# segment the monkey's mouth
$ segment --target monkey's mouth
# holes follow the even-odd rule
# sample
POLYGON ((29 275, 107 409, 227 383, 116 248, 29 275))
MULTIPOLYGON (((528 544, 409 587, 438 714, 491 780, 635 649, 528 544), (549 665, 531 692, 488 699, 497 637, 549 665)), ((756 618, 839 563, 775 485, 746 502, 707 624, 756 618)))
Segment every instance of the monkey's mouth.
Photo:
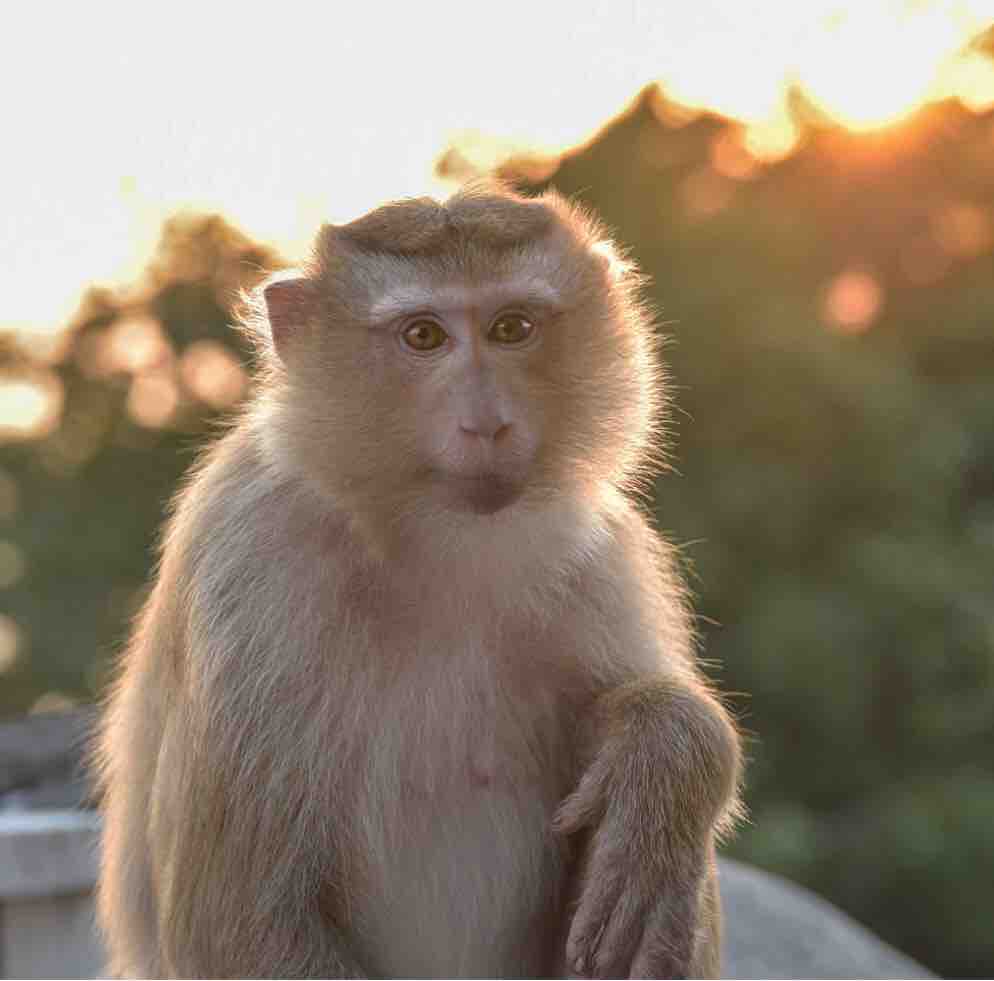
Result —
POLYGON ((466 476, 453 476, 448 479, 456 494, 457 502, 473 513, 484 515, 492 514, 509 506, 520 496, 522 489, 520 481, 512 480, 498 473, 489 472, 466 476))

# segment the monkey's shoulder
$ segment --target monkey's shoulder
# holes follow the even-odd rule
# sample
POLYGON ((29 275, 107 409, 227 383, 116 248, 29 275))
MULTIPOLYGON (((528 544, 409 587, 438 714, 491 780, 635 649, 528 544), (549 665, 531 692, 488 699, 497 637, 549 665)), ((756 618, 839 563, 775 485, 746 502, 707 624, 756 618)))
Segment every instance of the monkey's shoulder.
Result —
POLYGON ((313 592, 323 580, 334 579, 345 562, 345 520, 332 509, 315 507, 315 492, 268 464, 264 454, 245 427, 236 427, 211 446, 197 462, 176 500, 163 540, 162 568, 158 577, 173 580, 174 592, 183 597, 187 615, 208 627, 221 628, 232 619, 262 622, 275 611, 300 610, 302 593, 313 592))
POLYGON ((586 648, 581 658, 589 664, 608 664, 625 676, 650 674, 692 661, 693 635, 685 582, 679 566, 677 550, 661 536, 640 508, 628 501, 612 511, 605 537, 571 581, 559 630, 567 635, 562 641, 586 648))
POLYGON ((613 597, 617 592, 671 595, 682 591, 683 581, 678 559, 678 551, 654 526, 650 518, 638 504, 623 498, 611 511, 605 521, 605 534, 591 554, 591 559, 583 568, 578 581, 588 590, 593 589, 605 597, 613 597))
POLYGON ((187 551, 190 562, 212 561, 226 555, 237 555, 245 561, 257 554, 262 560, 288 545, 292 548, 294 535, 313 543, 316 534, 323 533, 333 539, 344 524, 330 509, 317 510, 314 502, 315 492, 301 481, 288 476, 267 458, 264 448, 250 426, 243 424, 233 428, 204 451, 188 475, 174 503, 164 542, 166 550, 187 551), (314 513, 323 513, 327 518, 315 528, 314 513))

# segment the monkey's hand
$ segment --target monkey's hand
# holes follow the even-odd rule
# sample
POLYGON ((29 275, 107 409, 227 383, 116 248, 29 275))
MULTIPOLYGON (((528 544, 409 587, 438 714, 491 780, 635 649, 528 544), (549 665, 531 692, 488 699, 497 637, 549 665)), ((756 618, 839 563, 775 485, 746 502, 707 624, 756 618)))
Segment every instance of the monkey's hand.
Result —
POLYGON ((582 834, 584 845, 578 901, 567 938, 566 966, 575 976, 597 978, 682 978, 706 969, 707 945, 717 943, 717 926, 706 886, 712 867, 714 829, 734 797, 738 763, 736 734, 717 705, 695 694, 677 693, 658 687, 615 692, 598 727, 600 743, 575 792, 562 803, 553 826, 562 835, 582 834))

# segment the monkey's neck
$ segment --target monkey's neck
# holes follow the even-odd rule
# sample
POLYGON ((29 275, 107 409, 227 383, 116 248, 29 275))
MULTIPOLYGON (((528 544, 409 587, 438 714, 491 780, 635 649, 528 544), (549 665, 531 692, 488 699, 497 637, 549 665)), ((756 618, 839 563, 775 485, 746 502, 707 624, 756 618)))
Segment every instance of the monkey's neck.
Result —
POLYGON ((422 581, 428 589, 443 587, 446 595, 455 603, 462 597, 468 602, 485 600, 494 608, 520 607, 526 594, 536 602, 547 593, 559 591, 564 581, 576 575, 599 554, 613 530, 615 515, 628 504, 616 489, 606 486, 593 493, 556 496, 540 501, 524 499, 494 514, 482 515, 415 507, 384 522, 381 516, 361 512, 352 514, 349 526, 358 544, 383 575, 407 585, 422 581))

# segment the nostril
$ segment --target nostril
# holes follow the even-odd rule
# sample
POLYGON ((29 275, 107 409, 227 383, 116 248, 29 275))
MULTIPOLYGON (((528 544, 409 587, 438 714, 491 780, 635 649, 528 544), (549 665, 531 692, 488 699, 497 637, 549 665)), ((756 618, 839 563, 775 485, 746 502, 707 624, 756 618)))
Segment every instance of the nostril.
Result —
POLYGON ((474 425, 460 424, 459 429, 465 435, 496 442, 503 439, 507 435, 511 428, 510 424, 500 424, 495 427, 491 425, 474 425))

